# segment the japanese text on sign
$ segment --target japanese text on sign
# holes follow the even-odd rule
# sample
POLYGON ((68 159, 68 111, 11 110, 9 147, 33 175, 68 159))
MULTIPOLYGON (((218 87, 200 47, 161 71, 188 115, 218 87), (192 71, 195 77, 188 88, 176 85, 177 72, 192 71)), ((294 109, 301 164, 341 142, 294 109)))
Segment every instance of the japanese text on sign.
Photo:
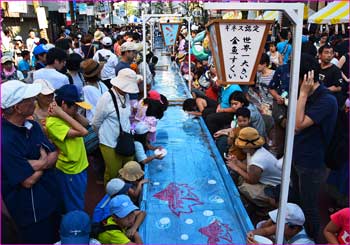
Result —
POLYGON ((229 23, 220 23, 220 34, 222 42, 223 55, 224 65, 225 65, 226 81, 233 81, 243 83, 248 83, 254 69, 261 42, 264 36, 266 25, 257 23, 241 23, 237 24, 229 23))

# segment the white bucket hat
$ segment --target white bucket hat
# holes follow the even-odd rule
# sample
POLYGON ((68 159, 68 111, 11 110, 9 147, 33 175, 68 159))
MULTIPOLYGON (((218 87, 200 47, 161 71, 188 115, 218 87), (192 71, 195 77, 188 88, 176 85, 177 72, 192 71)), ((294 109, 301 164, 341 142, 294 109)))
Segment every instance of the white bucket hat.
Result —
POLYGON ((42 88, 42 84, 27 84, 18 80, 11 80, 1 84, 1 107, 2 109, 6 109, 11 107, 17 104, 23 100, 26 99, 34 97, 40 93, 42 88))
POLYGON ((118 72, 118 76, 111 79, 111 83, 112 85, 117 87, 121 90, 126 93, 138 93, 139 91, 138 85, 137 83, 138 79, 137 74, 133 70, 129 68, 124 68, 126 69, 123 69, 118 72))

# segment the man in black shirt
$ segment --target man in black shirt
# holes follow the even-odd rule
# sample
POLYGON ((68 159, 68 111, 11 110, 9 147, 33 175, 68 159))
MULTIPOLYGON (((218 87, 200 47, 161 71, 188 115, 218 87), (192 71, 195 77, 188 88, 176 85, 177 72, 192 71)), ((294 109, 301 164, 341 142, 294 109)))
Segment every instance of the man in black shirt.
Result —
POLYGON ((319 81, 324 84, 324 86, 328 88, 337 99, 339 106, 341 108, 340 101, 342 85, 342 77, 340 69, 335 65, 331 63, 332 58, 333 60, 334 55, 334 51, 333 47, 327 44, 322 46, 319 49, 319 57, 321 62, 320 65, 319 77, 319 81))

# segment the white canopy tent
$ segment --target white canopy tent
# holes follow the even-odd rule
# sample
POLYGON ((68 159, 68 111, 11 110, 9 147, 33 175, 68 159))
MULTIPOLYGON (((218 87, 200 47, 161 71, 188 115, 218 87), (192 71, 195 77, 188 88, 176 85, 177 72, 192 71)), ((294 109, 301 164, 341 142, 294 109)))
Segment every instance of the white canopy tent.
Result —
POLYGON ((348 23, 350 22, 350 18, 349 2, 347 1, 336 1, 329 4, 325 7, 320 10, 309 17, 308 20, 309 23, 322 24, 335 24, 348 23))

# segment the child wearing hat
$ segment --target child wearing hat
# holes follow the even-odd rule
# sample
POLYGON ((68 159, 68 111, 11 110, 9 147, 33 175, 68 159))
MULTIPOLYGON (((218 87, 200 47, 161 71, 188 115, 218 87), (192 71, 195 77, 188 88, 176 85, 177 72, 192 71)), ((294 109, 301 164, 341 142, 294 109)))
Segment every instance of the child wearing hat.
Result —
POLYGON ((105 219, 111 215, 110 210, 110 203, 111 199, 117 195, 123 194, 127 195, 128 194, 128 190, 133 186, 129 183, 125 183, 122 179, 118 178, 113 178, 107 183, 106 188, 106 194, 102 199, 97 205, 94 210, 93 217, 93 222, 99 222, 105 219))
POLYGON ((49 112, 49 116, 46 121, 46 126, 49 137, 55 145, 59 148, 60 152, 56 163, 58 182, 66 211, 80 210, 84 210, 84 198, 87 185, 87 171, 88 163, 86 150, 84 144, 83 136, 87 135, 89 131, 85 128, 88 124, 88 121, 78 113, 78 108, 79 106, 85 109, 90 109, 92 106, 81 100, 75 85, 70 84, 63 86, 59 89, 56 92, 55 102, 51 103, 48 112, 49 112))
POLYGON ((128 244, 130 243, 143 244, 142 240, 137 230, 142 223, 146 214, 142 211, 137 210, 140 209, 133 204, 129 197, 125 195, 116 195, 110 202, 110 209, 111 215, 103 224, 104 226, 115 225, 117 229, 107 230, 99 234, 98 239, 100 241, 104 244, 128 244))
POLYGON ((68 213, 63 216, 60 226, 60 241, 55 243, 54 245, 67 244, 102 244, 97 240, 90 237, 91 227, 91 223, 89 215, 83 211, 77 210, 68 213))
POLYGON ((267 150, 263 146, 265 142, 263 137, 259 135, 258 131, 255 128, 247 127, 240 130, 238 137, 235 142, 236 147, 241 148, 243 152, 247 154, 247 164, 243 163, 236 158, 234 158, 227 160, 227 164, 228 168, 238 173, 243 180, 243 182, 239 187, 240 192, 251 202, 260 207, 269 207, 269 197, 265 194, 264 189, 269 186, 275 186, 281 183, 282 170, 277 167, 278 160, 267 150))
POLYGON ((119 170, 119 174, 122 179, 127 183, 131 184, 133 186, 128 190, 128 194, 133 201, 134 203, 138 203, 139 198, 142 188, 143 184, 148 182, 148 179, 142 179, 144 175, 144 172, 141 167, 140 164, 135 161, 129 161, 119 170))
MULTIPOLYGON (((301 208, 297 204, 291 203, 287 203, 286 212, 285 223, 284 236, 284 240, 283 244, 315 244, 314 241, 309 238, 304 228, 305 218, 304 214, 301 208)), ((258 223, 257 229, 251 231, 247 233, 247 244, 261 244, 254 240, 255 235, 267 237, 273 239, 276 232, 277 227, 276 223, 277 223, 278 208, 268 213, 269 219, 265 221, 258 223)))

